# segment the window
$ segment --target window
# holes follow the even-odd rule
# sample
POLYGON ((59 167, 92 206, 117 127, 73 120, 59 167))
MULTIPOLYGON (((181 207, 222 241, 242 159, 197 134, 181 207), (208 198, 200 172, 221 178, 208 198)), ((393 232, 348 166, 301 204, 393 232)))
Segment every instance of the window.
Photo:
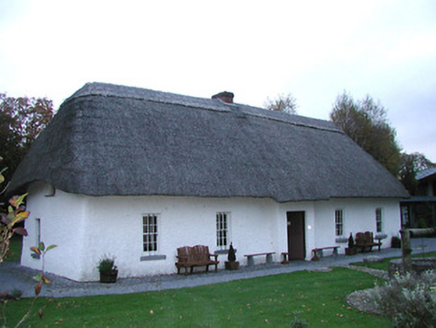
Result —
MULTIPOLYGON (((36 218, 35 221, 35 239, 36 245, 38 248, 41 242, 41 220, 40 218, 36 218)), ((32 252, 31 255, 32 258, 36 259, 40 259, 40 255, 36 253, 32 252)))
POLYGON ((228 247, 229 245, 229 213, 219 212, 216 216, 216 224, 217 242, 217 246, 220 248, 224 249, 228 247))
POLYGON ((35 220, 36 226, 35 225, 36 239, 36 244, 38 248, 41 241, 41 220, 40 218, 36 218, 35 220))
POLYGON ((344 232, 343 226, 344 222, 343 221, 343 211, 341 210, 336 210, 335 213, 335 232, 336 236, 343 236, 343 230, 344 232))
POLYGON ((157 252, 158 226, 157 227, 158 216, 155 214, 148 214, 143 216, 143 251, 146 252, 157 252))
POLYGON ((382 210, 381 208, 377 208, 375 213, 376 215, 376 229, 377 233, 379 233, 383 231, 382 216, 382 210))

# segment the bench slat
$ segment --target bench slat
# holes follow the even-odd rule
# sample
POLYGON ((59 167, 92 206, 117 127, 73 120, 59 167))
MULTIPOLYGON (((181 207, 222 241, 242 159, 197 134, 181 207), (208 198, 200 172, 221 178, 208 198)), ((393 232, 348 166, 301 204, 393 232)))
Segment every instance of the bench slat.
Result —
POLYGON ((187 270, 189 267, 192 274, 194 267, 202 266, 206 266, 206 271, 208 271, 210 265, 215 265, 215 270, 216 272, 219 261, 217 260, 218 254, 210 254, 208 246, 197 245, 192 247, 187 246, 181 247, 177 249, 178 255, 175 257, 179 260, 175 264, 177 268, 179 275, 181 267, 185 268, 185 274, 187 274, 187 270), (211 258, 214 257, 214 259, 211 258))
POLYGON ((266 253, 261 253, 251 254, 243 255, 246 257, 255 256, 266 255, 275 254, 275 252, 264 252, 266 253))

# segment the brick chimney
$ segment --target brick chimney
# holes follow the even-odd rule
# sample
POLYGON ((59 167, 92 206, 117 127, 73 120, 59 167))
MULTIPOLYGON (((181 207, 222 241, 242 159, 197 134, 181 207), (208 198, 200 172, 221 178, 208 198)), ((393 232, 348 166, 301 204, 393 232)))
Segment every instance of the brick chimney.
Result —
POLYGON ((219 99, 224 102, 226 103, 233 104, 233 102, 234 94, 230 92, 224 91, 225 92, 221 92, 212 96, 212 99, 219 99))

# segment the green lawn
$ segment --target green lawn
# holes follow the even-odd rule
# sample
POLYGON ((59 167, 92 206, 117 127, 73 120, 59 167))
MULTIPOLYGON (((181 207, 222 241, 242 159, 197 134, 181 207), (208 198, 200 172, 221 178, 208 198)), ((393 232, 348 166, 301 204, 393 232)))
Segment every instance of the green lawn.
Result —
MULTIPOLYGON (((298 272, 185 289, 124 295, 55 299, 48 303, 43 320, 33 317, 30 322, 31 326, 52 327, 59 325, 63 327, 234 327, 258 327, 262 326, 279 327, 290 326, 296 312, 300 312, 300 317, 309 322, 311 327, 390 327, 390 321, 384 317, 362 313, 349 307, 345 301, 345 296, 353 291, 373 287, 376 278, 364 273, 343 268, 336 268, 331 272, 298 272)), ((13 326, 29 305, 30 300, 22 300, 8 303, 6 310, 9 326, 13 326)), ((47 303, 48 299, 38 299, 36 309, 47 303)))
POLYGON ((22 236, 17 235, 13 235, 10 245, 9 250, 9 254, 10 256, 5 258, 5 261, 10 262, 19 262, 21 257, 22 241, 22 236))

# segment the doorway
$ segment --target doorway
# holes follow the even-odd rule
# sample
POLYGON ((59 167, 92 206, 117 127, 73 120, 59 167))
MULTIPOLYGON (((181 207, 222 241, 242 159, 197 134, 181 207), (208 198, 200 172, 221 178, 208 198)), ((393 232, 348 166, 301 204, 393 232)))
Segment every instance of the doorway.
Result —
POLYGON ((305 242, 305 211, 299 211, 297 212, 287 212, 287 226, 288 244, 288 248, 289 260, 304 260, 306 255, 305 242))

